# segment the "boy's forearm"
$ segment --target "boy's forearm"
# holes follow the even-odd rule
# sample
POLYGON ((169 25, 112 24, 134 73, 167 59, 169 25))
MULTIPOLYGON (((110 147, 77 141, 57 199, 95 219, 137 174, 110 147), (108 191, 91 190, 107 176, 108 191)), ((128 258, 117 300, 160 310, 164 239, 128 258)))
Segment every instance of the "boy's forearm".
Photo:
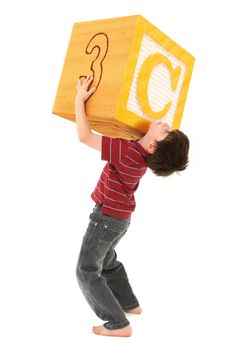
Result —
POLYGON ((78 136, 80 141, 84 141, 91 133, 91 130, 88 122, 86 113, 85 104, 81 99, 76 99, 75 104, 75 115, 77 128, 78 136))

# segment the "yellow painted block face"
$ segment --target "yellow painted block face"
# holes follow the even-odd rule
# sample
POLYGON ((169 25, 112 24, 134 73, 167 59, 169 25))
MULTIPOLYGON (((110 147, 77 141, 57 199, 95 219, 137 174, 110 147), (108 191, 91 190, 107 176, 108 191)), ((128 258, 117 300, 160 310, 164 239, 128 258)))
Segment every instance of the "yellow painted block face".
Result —
POLYGON ((139 15, 137 23, 137 26, 126 70, 125 78, 119 99, 117 111, 115 118, 121 121, 124 119, 125 123, 145 133, 151 121, 155 119, 169 123, 173 129, 179 128, 193 68, 194 61, 194 57, 139 15))
POLYGON ((82 76, 93 75, 94 79, 92 86, 97 86, 96 90, 86 104, 88 119, 92 129, 109 136, 135 139, 145 134, 151 121, 155 119, 169 123, 173 129, 179 128, 191 77, 194 61, 194 57, 169 38, 141 16, 131 16, 112 19, 74 24, 72 33, 53 109, 53 113, 75 121, 75 116, 74 104, 77 78, 82 76))

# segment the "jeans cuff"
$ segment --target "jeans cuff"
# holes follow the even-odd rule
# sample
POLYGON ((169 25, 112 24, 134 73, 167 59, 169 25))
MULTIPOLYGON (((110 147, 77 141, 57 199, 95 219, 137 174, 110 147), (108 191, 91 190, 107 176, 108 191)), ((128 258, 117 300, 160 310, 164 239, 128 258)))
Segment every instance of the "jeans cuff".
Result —
POLYGON ((124 306, 122 306, 123 310, 129 310, 133 309, 137 307, 139 307, 139 303, 138 302, 130 305, 124 306))
POLYGON ((108 329, 109 330, 111 330, 123 328, 129 325, 131 323, 126 319, 125 321, 120 323, 116 323, 108 322, 104 323, 104 327, 108 329))

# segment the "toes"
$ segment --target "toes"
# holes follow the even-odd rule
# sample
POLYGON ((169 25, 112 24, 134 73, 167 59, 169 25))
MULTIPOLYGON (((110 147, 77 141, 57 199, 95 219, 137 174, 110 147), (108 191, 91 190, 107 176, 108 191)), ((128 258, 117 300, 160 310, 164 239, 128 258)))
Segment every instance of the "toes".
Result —
POLYGON ((92 331, 93 333, 98 334, 100 333, 100 330, 98 326, 93 326, 92 331))

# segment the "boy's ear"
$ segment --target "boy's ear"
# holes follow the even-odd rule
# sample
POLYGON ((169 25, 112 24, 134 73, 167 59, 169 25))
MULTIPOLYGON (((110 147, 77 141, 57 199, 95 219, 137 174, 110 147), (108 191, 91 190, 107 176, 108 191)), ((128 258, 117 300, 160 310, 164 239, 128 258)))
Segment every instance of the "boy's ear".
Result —
POLYGON ((152 143, 151 144, 150 142, 148 151, 150 154, 154 153, 154 152, 156 148, 156 142, 152 143))

